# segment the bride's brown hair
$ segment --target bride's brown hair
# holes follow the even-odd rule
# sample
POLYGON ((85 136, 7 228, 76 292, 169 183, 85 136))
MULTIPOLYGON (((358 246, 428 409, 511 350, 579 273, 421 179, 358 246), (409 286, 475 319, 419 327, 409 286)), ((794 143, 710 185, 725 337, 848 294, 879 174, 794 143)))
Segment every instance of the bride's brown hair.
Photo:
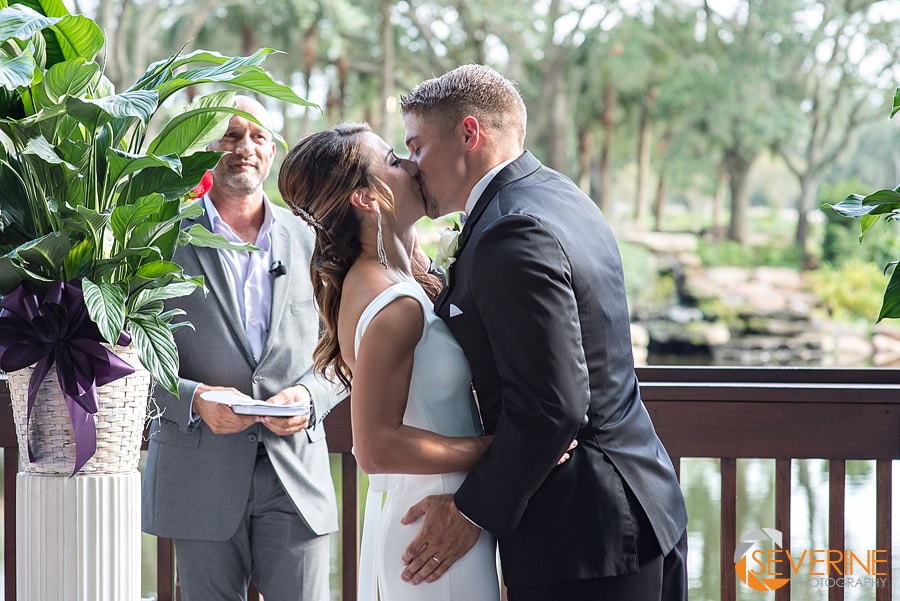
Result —
MULTIPOLYGON (((373 173, 371 159, 362 135, 372 131, 367 123, 343 123, 331 129, 306 136, 289 151, 279 171, 278 187, 283 199, 292 210, 315 229, 316 240, 310 264, 310 274, 315 298, 323 325, 313 356, 316 371, 327 378, 336 379, 349 388, 352 375, 351 370, 342 357, 337 334, 338 316, 344 278, 361 251, 359 238, 360 222, 349 200, 350 194, 360 187, 370 188, 385 200, 385 210, 393 210, 393 195, 390 187, 373 173)), ((413 273, 432 298, 440 288, 440 281, 414 262, 413 273)))

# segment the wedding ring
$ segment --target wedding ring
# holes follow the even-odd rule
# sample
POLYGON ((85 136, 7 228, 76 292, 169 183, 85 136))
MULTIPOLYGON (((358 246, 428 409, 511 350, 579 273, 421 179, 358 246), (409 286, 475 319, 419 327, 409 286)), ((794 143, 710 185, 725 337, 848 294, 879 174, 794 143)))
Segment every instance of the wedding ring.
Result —
POLYGON ((441 560, 436 557, 437 556, 432 556, 432 558, 431 559, 439 564, 441 563, 441 560))

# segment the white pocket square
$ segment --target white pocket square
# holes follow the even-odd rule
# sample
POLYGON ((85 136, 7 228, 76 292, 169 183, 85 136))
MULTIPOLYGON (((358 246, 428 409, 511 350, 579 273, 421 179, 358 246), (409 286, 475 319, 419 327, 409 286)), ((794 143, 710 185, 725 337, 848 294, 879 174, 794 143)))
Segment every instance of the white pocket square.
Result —
POLYGON ((451 303, 449 309, 449 317, 452 318, 463 314, 463 312, 459 307, 454 304, 451 303))

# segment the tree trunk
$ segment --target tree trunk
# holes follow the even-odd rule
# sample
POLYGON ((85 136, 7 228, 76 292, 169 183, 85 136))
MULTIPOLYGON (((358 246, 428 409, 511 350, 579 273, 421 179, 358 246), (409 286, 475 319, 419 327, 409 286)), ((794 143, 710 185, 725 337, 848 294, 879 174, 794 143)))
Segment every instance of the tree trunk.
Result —
POLYGON ((723 166, 730 178, 731 206, 731 215, 727 239, 744 244, 747 240, 747 217, 749 200, 748 195, 748 176, 752 161, 741 153, 739 146, 737 145, 725 151, 723 166))
POLYGON ((654 203, 655 231, 663 231, 664 215, 665 211, 667 180, 665 166, 660 171, 656 190, 654 203))
POLYGON ((590 132, 586 126, 580 126, 578 135, 579 188, 589 196, 591 195, 591 169, 590 171, 592 145, 590 132))
POLYGON ((547 132, 547 141, 550 143, 546 146, 548 163, 550 167, 564 173, 570 169, 567 159, 566 144, 566 135, 562 134, 567 130, 567 125, 571 122, 568 101, 568 92, 558 75, 551 84, 553 91, 551 98, 551 118, 547 132))
POLYGON ((814 204, 818 194, 821 178, 816 174, 807 173, 800 179, 801 189, 797 207, 797 228, 795 237, 795 241, 801 250, 805 251, 808 234, 808 222, 807 213, 814 204))
POLYGON ((724 206, 725 194, 727 188, 730 180, 730 175, 723 169, 719 169, 719 181, 713 199, 711 232, 712 232, 711 239, 715 242, 721 241, 723 229, 722 224, 722 210, 724 206))
POLYGON ((639 126, 638 165, 635 197, 635 223, 638 229, 645 230, 648 207, 648 198, 645 190, 650 171, 651 143, 652 130, 648 107, 644 106, 641 110, 639 126))
POLYGON ((608 219, 612 219, 611 176, 611 151, 616 105, 616 94, 612 82, 608 80, 604 90, 604 104, 602 117, 603 137, 601 144, 600 167, 600 193, 599 206, 606 215, 608 219))

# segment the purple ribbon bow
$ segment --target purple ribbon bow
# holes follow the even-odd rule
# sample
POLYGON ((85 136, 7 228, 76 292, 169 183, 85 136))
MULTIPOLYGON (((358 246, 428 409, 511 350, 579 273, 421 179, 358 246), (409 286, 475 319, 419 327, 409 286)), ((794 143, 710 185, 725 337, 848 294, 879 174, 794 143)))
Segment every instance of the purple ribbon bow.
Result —
MULTIPOLYGON (((134 368, 102 345, 103 339, 97 326, 90 318, 85 304, 80 279, 52 284, 42 301, 24 282, 0 300, 0 371, 11 372, 36 364, 29 383, 26 422, 26 432, 39 387, 55 361, 57 377, 67 405, 72 425, 76 448, 76 458, 73 477, 96 452, 96 432, 94 416, 98 409, 97 388, 134 372, 134 368)), ((123 330, 120 334, 117 345, 129 345, 131 336, 123 330)), ((35 461, 30 441, 28 447, 29 462, 35 461)))

